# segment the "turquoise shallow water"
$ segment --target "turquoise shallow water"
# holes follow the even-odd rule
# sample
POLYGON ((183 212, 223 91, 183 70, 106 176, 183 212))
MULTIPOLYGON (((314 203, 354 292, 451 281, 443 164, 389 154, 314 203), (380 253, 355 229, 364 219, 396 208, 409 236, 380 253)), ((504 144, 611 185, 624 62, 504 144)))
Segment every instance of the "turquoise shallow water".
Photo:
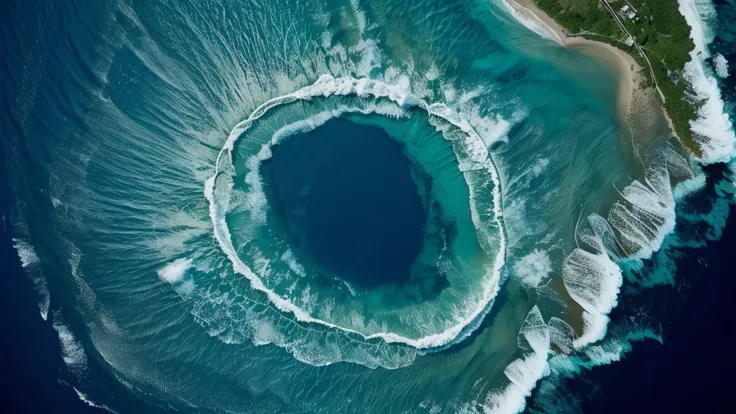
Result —
MULTIPOLYGON (((503 2, 275 1, 264 3, 221 0, 39 4, 39 9, 12 7, 15 20, 1 44, 14 65, 3 67, 7 111, 3 134, 13 243, 40 297, 39 312, 58 332, 70 385, 87 398, 118 412, 130 412, 128 400, 141 403, 141 411, 246 412, 514 412, 522 410, 536 385, 541 407, 565 389, 555 380, 618 358, 634 340, 657 336, 645 312, 617 304, 635 302, 647 286, 666 283, 674 272, 666 249, 673 240, 694 245, 698 235, 664 240, 675 227, 675 212, 706 179, 667 135, 634 136, 615 111, 616 78, 603 63, 539 37, 512 17, 503 2), (105 399, 107 387, 123 397, 105 399)), ((700 226, 718 222, 700 212, 678 215, 700 226)), ((725 177, 717 194, 722 205, 732 190, 725 177)))

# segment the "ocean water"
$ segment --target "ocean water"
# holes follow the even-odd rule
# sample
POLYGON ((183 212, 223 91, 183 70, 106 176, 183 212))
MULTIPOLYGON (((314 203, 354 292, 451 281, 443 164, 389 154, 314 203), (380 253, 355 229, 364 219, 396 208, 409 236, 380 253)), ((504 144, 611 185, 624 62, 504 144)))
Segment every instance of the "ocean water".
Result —
POLYGON ((291 139, 276 149, 267 171, 260 172, 270 183, 273 195, 269 203, 281 218, 290 245, 297 249, 298 260, 321 270, 320 277, 352 282, 359 286, 373 287, 388 283, 400 283, 409 279, 411 268, 421 250, 426 214, 417 184, 413 181, 411 164, 397 143, 379 128, 357 125, 339 118, 331 120, 317 129, 291 139))
POLYGON ((724 278, 728 264, 717 260, 729 243, 716 241, 733 230, 727 220, 734 199, 733 172, 733 3, 679 1, 698 49, 685 71, 701 109, 692 129, 706 150, 701 160, 692 159, 662 127, 634 128, 616 110, 617 77, 606 64, 548 40, 500 1, 270 1, 170 1, 10 2, 2 18, 2 211, 4 399, 26 411, 197 412, 606 412, 608 392, 626 393, 627 379, 606 374, 617 368, 635 376, 639 347, 649 356, 687 344, 681 333, 699 320, 683 316, 687 306, 704 306, 708 300, 680 300, 703 274, 724 278))

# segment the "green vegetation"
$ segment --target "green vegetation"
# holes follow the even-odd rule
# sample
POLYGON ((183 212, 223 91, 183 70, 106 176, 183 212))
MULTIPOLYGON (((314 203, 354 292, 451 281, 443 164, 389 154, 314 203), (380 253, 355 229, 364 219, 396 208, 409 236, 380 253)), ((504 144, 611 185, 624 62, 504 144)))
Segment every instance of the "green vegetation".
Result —
POLYGON ((603 7, 599 7, 597 0, 535 0, 536 5, 568 30, 571 34, 575 34, 583 32, 591 32, 623 39, 625 35, 608 11, 603 7))
POLYGON ((696 111, 695 106, 685 100, 685 93, 688 86, 682 77, 682 73, 685 63, 690 59, 689 52, 695 47, 689 37, 690 29, 684 18, 679 12, 676 0, 608 0, 609 9, 604 0, 535 0, 536 5, 566 29, 569 34, 609 43, 631 54, 641 66, 649 86, 655 86, 655 80, 665 99, 663 105, 672 120, 674 127, 684 146, 697 155, 701 152, 689 129, 689 121, 695 119, 696 111), (631 44, 629 37, 620 24, 634 37, 635 44, 631 44), (626 6, 625 12, 620 11, 626 6))

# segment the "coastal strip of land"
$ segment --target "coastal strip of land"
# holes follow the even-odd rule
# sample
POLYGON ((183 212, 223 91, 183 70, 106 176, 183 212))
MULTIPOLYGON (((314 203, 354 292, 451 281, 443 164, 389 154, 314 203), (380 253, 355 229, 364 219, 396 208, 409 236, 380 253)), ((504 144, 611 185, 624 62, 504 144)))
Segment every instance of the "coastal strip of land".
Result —
MULTIPOLYGON (((691 58, 690 54, 695 46, 690 36, 691 29, 685 18, 680 12, 676 0, 663 0, 654 2, 643 0, 502 0, 527 22, 535 22, 534 27, 543 29, 547 37, 567 47, 579 47, 583 44, 591 46, 585 48, 587 53, 596 53, 599 58, 603 58, 601 44, 611 45, 611 50, 620 57, 628 56, 637 63, 632 71, 634 112, 647 111, 653 106, 662 109, 661 113, 673 134, 688 151, 698 158, 703 154, 700 145, 690 128, 691 122, 695 120, 698 105, 688 93, 689 82, 685 73, 685 65, 691 58), (573 40, 582 38, 590 42, 573 40)), ((627 97, 622 95, 621 101, 625 102, 627 97)))
POLYGON ((655 89, 649 86, 644 74, 646 69, 629 53, 608 43, 587 38, 577 35, 572 35, 550 16, 536 6, 533 0, 507 0, 509 5, 524 18, 536 22, 537 26, 545 30, 548 37, 566 48, 576 50, 605 64, 614 71, 615 76, 619 80, 617 105, 619 117, 631 124, 633 115, 637 118, 634 122, 639 126, 656 129, 656 119, 663 118, 666 122, 672 134, 679 139, 677 130, 665 107, 657 101, 655 89))

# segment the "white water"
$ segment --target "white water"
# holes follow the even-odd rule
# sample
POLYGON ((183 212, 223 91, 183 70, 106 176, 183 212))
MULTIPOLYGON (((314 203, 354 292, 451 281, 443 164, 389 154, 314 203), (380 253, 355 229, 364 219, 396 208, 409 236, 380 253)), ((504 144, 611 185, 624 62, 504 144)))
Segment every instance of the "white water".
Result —
POLYGON ((39 305, 40 314, 43 320, 47 320, 50 306, 50 293, 48 289, 47 283, 40 266, 40 260, 35 250, 31 244, 19 239, 13 239, 13 244, 22 266, 30 278, 35 290, 40 297, 39 305))
MULTIPOLYGON (((518 408, 510 408, 513 402, 517 406, 524 403, 524 397, 533 386, 532 378, 540 375, 541 357, 535 350, 535 353, 515 363, 514 368, 508 370, 507 375, 513 384, 512 390, 508 392, 507 397, 498 401, 498 407, 503 407, 503 411, 518 411, 518 408)), ((274 328, 275 322, 265 317, 252 322, 256 332, 253 336, 253 342, 258 345, 271 343, 275 343, 282 347, 284 339, 276 338, 280 335, 278 328, 274 328)), ((334 349, 322 349, 318 346, 314 346, 308 355, 303 355, 304 349, 295 350, 287 346, 283 346, 289 351, 294 353, 297 359, 318 365, 321 362, 315 362, 319 356, 332 353, 334 349)), ((174 271, 170 268, 171 272, 164 272, 173 276, 169 279, 180 282, 185 272, 174 271)), ((320 361, 324 364, 334 362, 336 359, 330 355, 325 357, 320 361)), ((593 332, 592 336, 595 337, 599 335, 595 329, 585 327, 587 332, 593 332)), ((156 276, 152 273, 145 275, 155 281, 156 276)), ((229 333, 222 334, 220 329, 218 334, 221 338, 226 337, 229 333)), ((524 334, 520 343, 524 341, 531 343, 524 334)), ((564 332, 564 327, 555 331, 561 336, 560 332, 564 332)), ((478 130, 476 120, 470 123, 478 130)), ((570 333, 567 332, 565 338, 571 338, 570 333)), ((172 255, 168 260, 174 259, 177 255, 172 255)), ((258 318, 249 315, 250 320, 258 318)), ((239 298, 237 297, 233 299, 236 304, 239 298)), ((530 332, 529 336, 534 338, 534 334, 530 332)), ((350 358, 341 356, 345 360, 350 360, 350 358)), ((480 133, 484 139, 487 136, 480 133)), ((372 65, 374 64, 373 59, 370 59, 372 65)), ((550 320, 550 327, 554 324, 550 320)), ((560 343, 565 342, 561 338, 560 343)), ((335 352, 343 352, 341 349, 335 352)), ((591 341, 591 339, 587 339, 584 341, 591 341)), ((238 343, 235 341, 227 343, 238 343)), ((466 115, 465 119, 470 119, 466 115)), ((368 50, 367 47, 362 50, 368 50)), ((166 266, 163 270, 170 266, 166 266)))
MULTIPOLYGON (((149 173, 176 191, 170 192, 156 187, 156 199, 138 199, 131 197, 125 201, 145 212, 142 228, 161 230, 153 237, 135 241, 133 248, 146 247, 138 279, 124 282, 141 288, 129 297, 148 291, 143 286, 160 284, 159 279, 172 284, 172 289, 180 294, 194 268, 209 267, 213 270, 190 297, 178 302, 193 315, 183 314, 206 329, 209 334, 229 344, 273 344, 293 354, 296 359, 316 366, 342 361, 356 362, 371 367, 389 365, 393 367, 407 365, 413 361, 413 352, 405 352, 400 361, 384 361, 393 358, 379 348, 390 348, 384 343, 364 343, 360 338, 320 326, 295 323, 291 315, 283 315, 257 292, 243 293, 241 277, 236 284, 217 278, 231 274, 229 262, 225 267, 216 243, 210 243, 210 222, 189 224, 199 217, 198 205, 180 195, 210 176, 213 159, 217 152, 208 149, 220 145, 223 134, 254 107, 272 97, 290 92, 305 84, 307 79, 317 79, 316 73, 330 73, 325 66, 333 67, 336 75, 356 74, 377 63, 369 54, 376 51, 367 42, 353 51, 362 55, 360 68, 352 68, 343 51, 330 54, 328 64, 324 56, 304 56, 305 75, 278 73, 278 88, 267 82, 263 86, 260 81, 272 74, 251 73, 247 68, 249 57, 227 61, 213 54, 216 66, 210 73, 222 74, 226 80, 213 91, 215 99, 200 93, 203 87, 152 40, 130 6, 124 5, 125 10, 116 13, 114 20, 130 20, 129 25, 142 32, 118 42, 132 51, 155 76, 172 85, 172 89, 192 91, 203 104, 202 113, 191 113, 186 100, 156 86, 158 81, 152 82, 148 105, 163 111, 165 118, 186 127, 179 130, 146 111, 142 116, 146 122, 160 128, 174 143, 160 138, 158 131, 150 131, 114 100, 107 99, 95 107, 91 115, 88 142, 101 143, 101 150, 92 157, 92 163, 105 164, 102 168, 112 174, 152 178, 149 173), (116 159, 106 150, 123 148, 156 166, 141 174, 136 163, 116 159), (374 348, 373 354, 366 356, 348 348, 374 348), (184 263, 175 264, 182 256, 191 259, 191 266, 184 270, 184 263), (252 310, 262 305, 267 311, 252 310), (190 119, 197 119, 199 124, 193 126, 190 119), (109 125, 115 125, 115 131, 109 132, 109 125), (174 145, 161 145, 164 141, 174 145)), ((104 344, 108 339, 97 324, 98 350, 122 372, 131 372, 131 364, 104 344)), ((386 83, 405 89, 407 77, 400 74, 409 73, 412 77, 412 91, 421 97, 432 96, 418 91, 421 87, 413 68, 390 69, 396 76, 385 76, 386 83)), ((62 201, 57 214, 63 214, 74 203, 63 183, 59 181, 52 195, 62 201)), ((115 221, 111 206, 101 203, 95 206, 85 205, 86 209, 100 211, 115 221)), ((477 130, 477 125, 485 125, 483 117, 474 118, 463 112, 463 117, 477 130)), ((219 40, 201 36, 208 50, 217 50, 219 40)), ((438 70, 434 68, 426 77, 436 79, 438 70)), ((96 278, 95 270, 89 269, 85 278, 96 278)), ((216 77, 206 77, 209 86, 215 85, 216 77)), ((460 92, 460 100, 473 100, 460 92)), ((392 345, 391 349, 404 349, 409 347, 392 345)), ((332 49, 341 49, 339 40, 332 49)), ((107 279, 104 283, 108 286, 115 284, 107 279)), ((129 265, 138 271, 137 263, 129 265)), ((112 56, 117 52, 104 51, 112 56)))
MULTIPOLYGON (((530 396, 539 379, 548 374, 549 370, 547 359, 550 347, 551 340, 549 327, 545 323, 538 307, 534 306, 527 315, 517 336, 522 355, 510 363, 503 371, 509 382, 504 388, 489 393, 482 402, 475 401, 473 405, 482 405, 485 412, 497 414, 508 414, 522 412, 526 406, 526 398, 530 396)), ((461 408, 460 412, 475 412, 469 405, 461 408)))
POLYGON ((711 55, 708 48, 714 37, 714 33, 709 26, 710 22, 715 18, 715 9, 710 0, 678 0, 680 13, 684 16, 691 29, 690 37, 696 46, 690 53, 691 60, 685 66, 685 78, 690 84, 694 91, 693 100, 701 103, 697 115, 697 119, 691 122, 690 127, 699 143, 702 150, 702 162, 706 163, 727 162, 734 156, 736 141, 732 121, 726 113, 717 80, 706 61, 711 55))
POLYGON ((93 401, 85 394, 75 387, 72 387, 77 395, 79 399, 91 407, 102 409, 111 413, 117 414, 117 412, 103 404, 98 404, 93 401))
MULTIPOLYGON (((517 359, 504 371, 511 382, 508 386, 487 396, 484 405, 490 413, 516 413, 525 410, 526 399, 538 380, 550 373, 546 354, 551 343, 567 355, 555 355, 556 371, 575 372, 579 364, 575 351, 582 352, 589 360, 589 366, 606 365, 618 359, 630 349, 629 338, 609 338, 607 334, 609 321, 608 314, 617 304, 619 290, 623 282, 621 271, 617 263, 622 260, 636 260, 649 257, 661 247, 666 236, 674 230, 675 201, 702 188, 703 174, 693 175, 686 161, 670 147, 663 147, 647 169, 643 182, 635 181, 621 191, 623 200, 614 205, 607 220, 594 214, 588 217, 589 227, 579 233, 579 239, 594 251, 576 249, 564 260, 562 276, 569 295, 584 309, 582 335, 577 336, 570 324, 554 316, 545 325, 536 306, 528 315, 518 340, 521 349, 535 351, 517 359), (679 182, 675 189, 670 186, 671 179, 679 182), (618 232, 618 236, 614 235, 612 225, 618 232), (619 251, 623 247, 629 247, 626 252, 619 251), (543 353, 542 344, 547 345, 543 353)), ((526 286, 533 286, 539 274, 548 271, 544 252, 536 250, 517 263, 514 270, 526 286)))
POLYGON ((182 259, 178 259, 168 264, 163 268, 158 271, 158 274, 161 279, 162 280, 170 284, 175 284, 181 281, 184 277, 185 273, 192 265, 192 260, 188 258, 184 258, 182 259))
POLYGON ((63 360, 72 373, 80 377, 87 368, 87 356, 82 345, 72 332, 64 323, 61 317, 61 313, 55 311, 53 315, 53 327, 57 332, 61 348, 63 360))
MULTIPOLYGON (((628 337, 621 341, 616 337, 602 345, 600 341, 606 336, 609 320, 607 314, 616 306, 619 290, 623 282, 620 267, 615 263, 623 258, 636 260, 649 257, 661 247, 665 237, 675 229, 675 201, 703 187, 703 175, 693 177, 687 162, 673 151, 666 149, 647 171, 643 182, 635 181, 621 191, 623 200, 615 204, 607 220, 595 215, 588 217, 590 230, 584 231, 580 239, 595 251, 577 249, 567 257, 563 266, 563 277, 566 288, 574 300, 583 307, 583 333, 579 338, 565 321, 552 317, 547 326, 547 344, 553 344, 565 353, 584 352, 591 360, 590 366, 604 365, 619 358, 629 348, 628 337), (677 178, 681 183, 673 190, 670 186, 670 178, 677 178), (616 229, 622 240, 617 240, 611 227, 616 229)), ((705 102, 691 128, 698 136, 704 150, 703 162, 716 162, 730 160, 734 150, 734 137, 731 122, 724 113, 723 105, 715 78, 704 69, 708 42, 697 7, 712 7, 709 3, 705 4, 684 0, 679 8, 693 29, 692 36, 697 46, 686 68, 686 78, 694 87, 697 99, 705 102)), ((548 372, 546 358, 536 353, 516 360, 505 371, 511 382, 509 386, 488 396, 483 404, 487 412, 510 413, 524 411, 526 394, 548 372)), ((515 274, 525 286, 536 286, 540 274, 547 273, 547 264, 538 250, 516 263, 515 274)), ((508 6, 510 14, 537 34, 550 39, 549 33, 540 33, 540 26, 530 21, 508 6)), ((564 362, 568 373, 578 369, 575 362, 567 355, 557 355, 555 360, 564 362)), ((723 62, 717 59, 716 64, 719 72, 723 73, 723 62)), ((521 337, 519 341, 521 347, 525 341, 521 337)))
POLYGON ((514 273, 514 277, 520 280, 522 284, 526 287, 534 288, 539 286, 540 282, 548 276, 552 271, 552 265, 547 251, 535 249, 534 251, 520 259, 513 267, 514 273))
POLYGON ((21 267, 26 268, 36 265, 40 263, 40 260, 33 247, 29 244, 22 240, 17 239, 13 239, 14 244, 17 254, 21 261, 21 267))
POLYGON ((713 59, 714 65, 714 70, 718 76, 725 79, 729 76, 729 63, 726 59, 722 54, 718 53, 713 59))
MULTIPOLYGON (((383 82, 369 79, 337 78, 324 74, 313 84, 290 94, 271 99, 260 106, 247 119, 234 127, 217 158, 217 171, 205 184, 205 195, 210 204, 210 213, 216 238, 233 265, 234 270, 249 279, 252 287, 265 293, 271 302, 281 311, 291 313, 300 321, 319 324, 361 336, 368 340, 378 338, 388 343, 403 343, 419 349, 444 346, 451 342, 472 322, 483 312, 499 290, 500 271, 504 262, 505 240, 501 218, 500 182, 485 145, 468 121, 443 104, 429 104, 409 91, 405 83, 391 85, 383 82), (281 297, 265 286, 260 278, 236 254, 226 222, 219 212, 228 208, 219 206, 215 199, 215 181, 219 173, 231 169, 231 155, 235 142, 252 123, 273 107, 298 100, 307 100, 320 96, 326 97, 335 95, 342 96, 350 95, 372 98, 387 98, 401 106, 415 106, 456 126, 467 135, 466 159, 458 159, 460 169, 465 172, 481 169, 489 173, 494 183, 493 191, 496 226, 500 234, 489 235, 483 233, 479 214, 476 210, 473 187, 469 182, 471 214, 480 238, 486 237, 498 240, 500 244, 491 274, 486 275, 481 286, 481 297, 462 317, 457 324, 440 333, 417 338, 409 338, 390 332, 381 332, 369 335, 313 317, 307 310, 288 299, 281 297)), ((313 126, 318 120, 298 125, 298 129, 313 126)), ((257 159, 268 157, 270 150, 257 159)), ((252 177, 251 182, 258 182, 252 177)))

